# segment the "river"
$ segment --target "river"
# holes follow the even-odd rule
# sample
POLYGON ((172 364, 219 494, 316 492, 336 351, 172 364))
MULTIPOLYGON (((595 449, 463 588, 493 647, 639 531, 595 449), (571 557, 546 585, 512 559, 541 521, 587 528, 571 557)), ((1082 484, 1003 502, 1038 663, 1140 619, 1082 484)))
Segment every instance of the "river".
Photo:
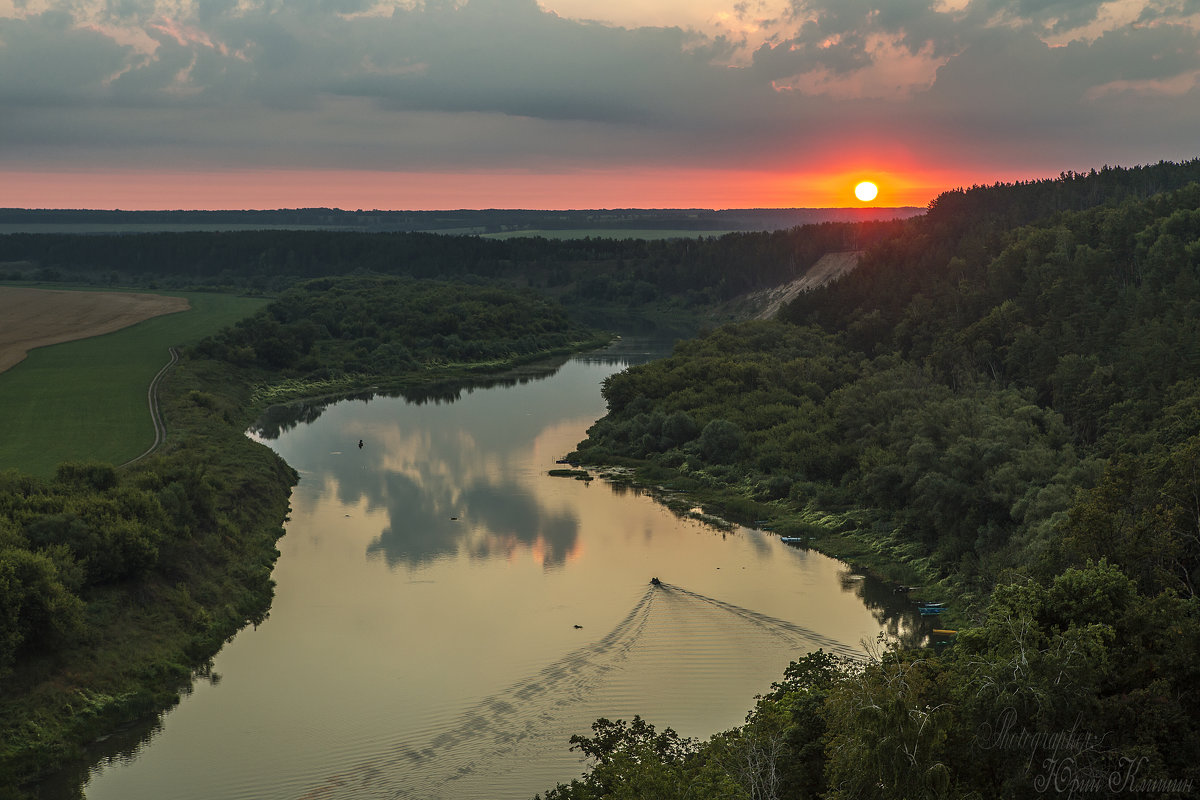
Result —
POLYGON ((661 353, 662 345, 627 340, 606 351, 574 357, 544 376, 414 398, 363 397, 267 421, 256 435, 301 473, 274 574, 277 592, 267 621, 241 632, 216 656, 211 673, 131 747, 93 767, 84 791, 89 800, 288 798, 527 798, 584 771, 567 741, 601 716, 630 719, 635 714, 687 736, 704 737, 736 725, 792 659, 817 647, 857 653, 882 630, 914 624, 888 590, 831 558, 780 542, 774 534, 740 527, 724 530, 672 512, 641 493, 606 483, 552 477, 547 474, 604 411, 600 381, 623 367, 661 353))

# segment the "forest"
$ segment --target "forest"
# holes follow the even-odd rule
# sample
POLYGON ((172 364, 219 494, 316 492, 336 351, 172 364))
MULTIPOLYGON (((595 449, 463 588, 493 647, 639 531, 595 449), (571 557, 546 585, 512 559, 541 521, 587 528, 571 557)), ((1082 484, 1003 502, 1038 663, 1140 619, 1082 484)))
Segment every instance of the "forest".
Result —
POLYGON ((26 209, 0 208, 0 225, 17 231, 55 226, 66 229, 91 226, 114 233, 134 233, 142 226, 157 229, 206 230, 272 228, 386 232, 404 231, 476 234, 549 230, 595 230, 614 238, 626 238, 630 230, 661 230, 698 232, 772 230, 825 222, 855 222, 913 216, 925 210, 917 207, 882 208, 861 207, 857 208, 657 209, 636 208, 581 210, 470 209, 429 211, 347 210, 327 208, 308 208, 261 210, 187 210, 155 211, 72 209, 26 209))
POLYGON ((402 375, 443 364, 493 366, 570 350, 597 339, 596 334, 572 322, 560 305, 530 290, 520 292, 492 286, 385 277, 321 278, 291 287, 259 313, 196 345, 196 355, 271 370, 286 378, 321 379, 355 374, 374 377, 402 375))
POLYGON ((576 316, 600 306, 625 313, 639 308, 656 315, 670 308, 687 309, 718 304, 749 291, 771 287, 800 276, 827 251, 861 248, 898 230, 898 220, 860 223, 828 222, 769 232, 746 232, 694 239, 591 238, 560 240, 532 237, 501 240, 427 233, 272 230, 108 235, 18 234, 0 235, 0 279, 112 286, 277 293, 304 281, 329 276, 376 275, 497 283, 516 288, 534 288, 567 305, 576 316))
POLYGON ((1175 169, 1102 171, 1020 186, 1000 185, 944 194, 899 234, 866 249, 858 268, 840 281, 797 298, 775 321, 724 326, 677 346, 672 356, 610 377, 603 388, 609 409, 571 458, 586 463, 631 463, 646 480, 703 496, 706 508, 738 519, 769 519, 777 531, 815 534, 832 523, 881 573, 924 585, 947 599, 961 630, 944 650, 889 647, 864 666, 811 655, 759 702, 745 726, 704 743, 679 743, 667 734, 605 722, 575 745, 596 764, 584 779, 546 794, 556 799, 640 796, 605 786, 653 784, 656 797, 1022 797, 1049 791, 1189 796, 1200 777, 1200 658, 1200 349, 1200 187, 1192 161, 1175 169), (1058 751, 1041 743, 1057 735, 1067 743, 1058 751))

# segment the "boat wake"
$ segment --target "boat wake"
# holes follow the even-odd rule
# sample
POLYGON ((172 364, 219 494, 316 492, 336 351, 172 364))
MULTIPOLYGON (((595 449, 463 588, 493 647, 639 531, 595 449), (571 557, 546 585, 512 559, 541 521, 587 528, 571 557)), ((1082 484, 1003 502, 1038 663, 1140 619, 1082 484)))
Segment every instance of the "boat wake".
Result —
POLYGON ((789 640, 795 640, 798 644, 810 645, 812 650, 819 648, 831 653, 853 660, 860 660, 865 656, 862 647, 854 647, 791 622, 767 615, 675 586, 663 583, 662 587, 667 592, 681 595, 727 612, 740 619, 759 627, 766 633, 789 640))
POLYGON ((376 754, 329 778, 302 795, 302 800, 334 800, 338 798, 438 798, 506 795, 499 786, 512 784, 511 797, 525 797, 584 770, 580 757, 567 749, 570 735, 586 731, 592 720, 600 716, 629 718, 635 713, 646 714, 644 697, 655 697, 672 718, 705 706, 698 699, 720 691, 731 672, 743 668, 747 654, 773 654, 762 670, 764 683, 755 683, 731 724, 738 722, 752 700, 795 657, 818 648, 851 658, 862 658, 861 651, 799 625, 662 582, 648 588, 607 635, 556 660, 534 674, 480 700, 426 741, 415 742, 411 735, 383 745, 376 754), (505 775, 530 773, 544 771, 548 783, 518 789, 505 775))
POLYGON ((576 650, 504 690, 483 699, 466 711, 449 730, 444 730, 427 743, 393 742, 384 752, 345 773, 330 777, 326 782, 301 796, 306 800, 348 797, 420 798, 424 800, 452 794, 450 787, 458 780, 477 771, 481 764, 501 759, 510 760, 524 741, 543 737, 548 727, 553 728, 559 712, 578 702, 620 662, 639 637, 649 615, 655 592, 650 586, 621 621, 600 640, 576 650))

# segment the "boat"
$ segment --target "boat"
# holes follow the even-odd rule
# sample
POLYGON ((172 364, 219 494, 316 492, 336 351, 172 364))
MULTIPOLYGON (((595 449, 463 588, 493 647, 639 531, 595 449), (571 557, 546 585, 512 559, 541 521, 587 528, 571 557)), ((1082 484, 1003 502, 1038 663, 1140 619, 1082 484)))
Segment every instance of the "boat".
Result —
POLYGON ((944 612, 946 608, 939 606, 919 606, 918 610, 921 616, 926 616, 938 615, 944 612))
POLYGON ((787 543, 798 543, 803 541, 803 537, 785 536, 781 536, 780 541, 787 543))

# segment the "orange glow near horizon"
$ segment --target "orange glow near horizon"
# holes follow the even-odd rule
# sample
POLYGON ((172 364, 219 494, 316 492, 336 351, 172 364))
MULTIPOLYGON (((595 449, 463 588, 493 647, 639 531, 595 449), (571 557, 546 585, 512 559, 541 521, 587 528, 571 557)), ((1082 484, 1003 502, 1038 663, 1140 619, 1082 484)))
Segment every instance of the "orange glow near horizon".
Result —
POLYGON ((420 210, 504 208, 541 209, 642 208, 788 208, 925 206, 941 192, 971 183, 962 173, 923 171, 897 172, 857 169, 816 173, 667 169, 554 172, 502 171, 469 173, 334 171, 278 171, 150 172, 144 171, 0 172, 0 207, 53 209, 198 210, 324 207, 347 209, 420 210), (867 174, 878 187, 878 196, 868 204, 857 200, 852 189, 867 174))

